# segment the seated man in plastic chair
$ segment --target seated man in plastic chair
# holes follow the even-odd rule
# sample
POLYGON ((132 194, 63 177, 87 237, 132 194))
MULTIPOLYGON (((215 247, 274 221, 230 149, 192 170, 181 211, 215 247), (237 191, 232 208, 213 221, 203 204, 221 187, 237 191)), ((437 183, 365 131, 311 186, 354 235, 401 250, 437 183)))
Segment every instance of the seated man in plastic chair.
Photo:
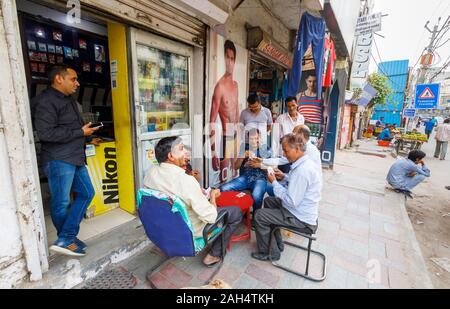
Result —
MULTIPOLYGON (((159 165, 154 167, 150 168, 145 177, 144 186, 148 188, 157 190, 178 196, 185 203, 188 215, 194 230, 194 237, 201 237, 204 227, 215 222, 218 215, 222 212, 228 212, 228 224, 224 231, 225 246, 227 246, 234 231, 242 219, 241 209, 235 206, 216 208, 216 199, 220 194, 219 190, 212 190, 210 201, 205 197, 197 180, 192 176, 187 174, 184 168, 188 161, 188 156, 180 137, 167 137, 160 140, 155 147, 155 155, 159 165)), ((220 239, 217 239, 212 245, 210 250, 202 262, 207 266, 211 266, 216 264, 220 261, 222 249, 220 239)))
MULTIPOLYGON (((273 173, 268 173, 268 180, 273 186, 275 197, 267 197, 264 201, 264 207, 257 212, 255 218, 256 233, 258 252, 254 252, 250 255, 256 259, 268 262, 271 258, 269 255, 269 247, 272 225, 283 226, 290 228, 294 228, 306 234, 314 234, 317 228, 318 210, 319 202, 321 198, 322 176, 317 168, 317 164, 306 155, 306 141, 297 134, 288 134, 283 137, 281 142, 283 150, 285 156, 291 164, 291 168, 288 174, 285 174, 280 171, 273 173)), ((276 242, 272 242, 272 259, 279 260, 281 255, 280 251, 284 249, 282 244, 281 233, 275 233, 276 242)))
POLYGON ((252 160, 258 158, 268 158, 271 156, 271 152, 267 145, 263 144, 260 144, 260 130, 253 128, 248 131, 248 144, 243 144, 243 145, 239 152, 238 158, 234 164, 234 169, 239 171, 240 176, 222 185, 220 188, 221 192, 228 191, 236 191, 251 190, 251 194, 254 202, 253 205, 253 217, 257 210, 261 208, 264 195, 266 191, 266 173, 259 168, 254 168, 250 165, 252 160))

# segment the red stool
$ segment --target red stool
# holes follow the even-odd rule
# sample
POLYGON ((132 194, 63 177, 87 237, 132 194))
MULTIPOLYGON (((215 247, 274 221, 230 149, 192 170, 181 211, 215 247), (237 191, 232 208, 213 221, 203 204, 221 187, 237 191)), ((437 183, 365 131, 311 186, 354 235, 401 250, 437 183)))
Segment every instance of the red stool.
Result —
POLYGON ((250 208, 252 207, 253 203, 253 198, 249 195, 242 192, 234 191, 227 191, 222 193, 216 201, 217 207, 230 206, 235 206, 239 207, 246 218, 244 219, 247 226, 247 232, 239 235, 233 235, 228 246, 229 251, 231 243, 241 241, 246 239, 250 240, 251 238, 250 208))

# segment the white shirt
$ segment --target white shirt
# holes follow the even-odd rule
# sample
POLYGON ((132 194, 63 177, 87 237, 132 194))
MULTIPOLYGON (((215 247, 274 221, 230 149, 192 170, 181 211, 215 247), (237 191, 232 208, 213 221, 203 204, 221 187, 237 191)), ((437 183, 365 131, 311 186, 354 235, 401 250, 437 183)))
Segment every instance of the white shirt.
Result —
POLYGON ((304 117, 301 113, 297 112, 297 116, 295 121, 288 113, 281 114, 277 119, 276 122, 280 124, 280 137, 282 137, 287 134, 292 133, 293 129, 298 125, 302 125, 305 121, 304 117))
POLYGON ((185 170, 173 164, 167 163, 161 163, 160 165, 150 168, 145 177, 144 182, 145 187, 176 195, 186 204, 187 213, 191 221, 194 231, 194 237, 201 237, 205 226, 208 223, 215 223, 217 216, 217 210, 215 206, 211 204, 202 192, 201 188, 197 180, 192 176, 186 174, 185 170))
POLYGON ((446 123, 439 125, 437 128, 435 139, 442 142, 446 142, 450 141, 450 124, 447 124, 446 123))
POLYGON ((293 163, 290 171, 283 181, 279 182, 276 180, 272 182, 275 196, 282 200, 282 206, 292 213, 296 218, 305 223, 312 225, 317 225, 318 213, 318 208, 321 198, 322 178, 317 171, 317 165, 305 155, 293 163))
POLYGON ((292 133, 293 129, 298 125, 304 124, 304 117, 301 113, 297 112, 297 116, 295 121, 288 113, 281 114, 276 120, 275 124, 272 130, 274 136, 272 148, 275 153, 282 154, 282 150, 279 142, 282 137, 287 134, 292 133), (280 132, 275 132, 278 130, 280 132))
MULTIPOLYGON (((311 161, 313 161, 320 173, 322 173, 322 167, 321 156, 320 152, 316 146, 309 140, 307 143, 306 148, 305 155, 307 155, 311 161)), ((265 165, 270 165, 275 166, 288 164, 289 162, 286 157, 282 157, 278 158, 275 158, 263 159, 262 163, 265 165)))

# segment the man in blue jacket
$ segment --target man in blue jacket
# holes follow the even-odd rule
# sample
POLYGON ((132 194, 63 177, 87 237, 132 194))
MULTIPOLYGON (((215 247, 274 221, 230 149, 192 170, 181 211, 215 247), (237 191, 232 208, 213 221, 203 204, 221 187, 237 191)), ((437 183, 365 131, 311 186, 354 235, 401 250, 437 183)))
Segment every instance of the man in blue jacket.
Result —
POLYGON ((433 117, 432 119, 425 122, 425 134, 426 134, 428 139, 435 126, 437 122, 435 118, 433 117))

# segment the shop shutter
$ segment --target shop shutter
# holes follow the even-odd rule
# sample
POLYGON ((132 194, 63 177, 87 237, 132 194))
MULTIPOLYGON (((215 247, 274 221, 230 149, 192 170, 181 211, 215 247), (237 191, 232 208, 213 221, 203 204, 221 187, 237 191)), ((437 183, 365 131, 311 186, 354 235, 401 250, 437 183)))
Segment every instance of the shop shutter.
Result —
MULTIPOLYGON (((112 15, 121 19, 128 23, 143 29, 148 29, 198 47, 204 47, 206 36, 206 26, 199 20, 159 0, 81 0, 82 12, 87 9, 94 13, 104 13, 112 15)), ((57 2, 66 5, 67 1, 60 0, 44 2, 57 2)))

